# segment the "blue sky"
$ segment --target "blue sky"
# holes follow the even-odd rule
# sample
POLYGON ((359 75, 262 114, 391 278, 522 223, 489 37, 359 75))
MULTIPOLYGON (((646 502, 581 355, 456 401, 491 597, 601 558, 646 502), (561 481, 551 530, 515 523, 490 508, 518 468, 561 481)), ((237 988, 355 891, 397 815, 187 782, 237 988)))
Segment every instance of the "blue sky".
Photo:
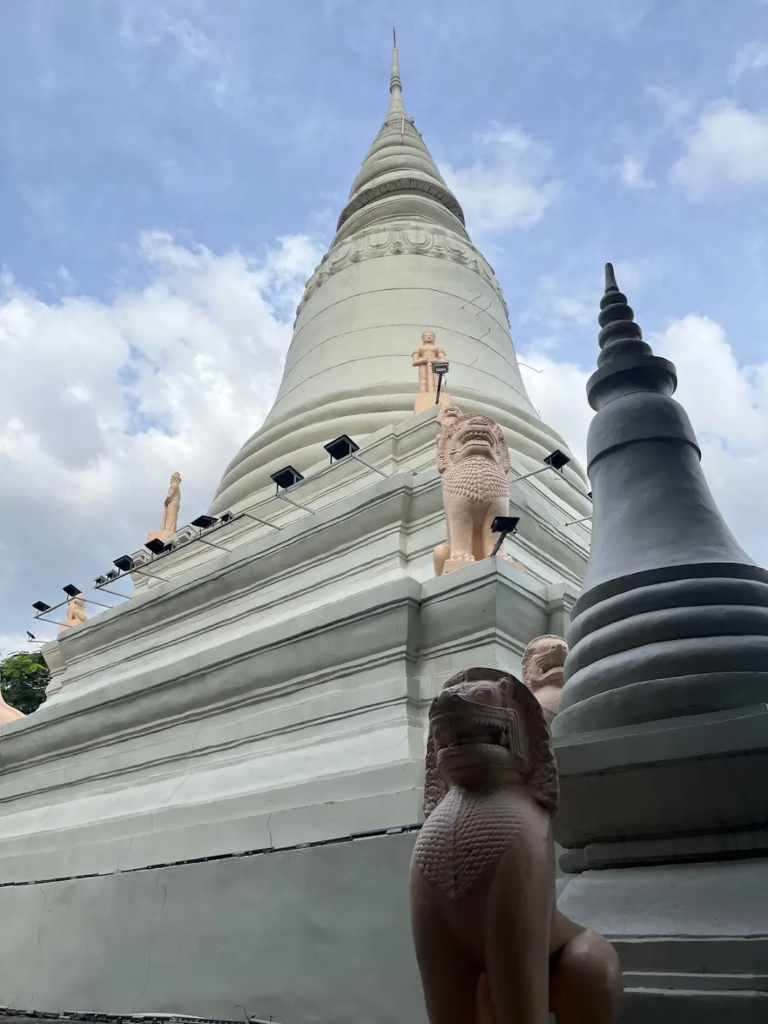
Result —
POLYGON ((613 260, 647 337, 679 363, 683 400, 705 445, 705 466, 720 503, 749 551, 765 563, 763 471, 768 468, 768 244, 768 4, 754 0, 589 0, 550 0, 546 4, 501 0, 283 0, 279 5, 253 0, 5 0, 0 7, 0 341, 7 372, 0 394, 0 458, 7 483, 3 513, 10 535, 36 537, 24 558, 7 552, 0 580, 0 645, 28 625, 27 605, 78 574, 88 579, 153 525, 170 474, 182 460, 189 513, 205 507, 226 464, 269 407, 302 283, 327 245, 344 198, 386 111, 391 25, 397 25, 405 103, 464 208, 470 233, 496 269, 509 305, 515 344, 522 358, 544 372, 527 378, 536 405, 579 451, 589 416, 581 387, 596 357, 596 317, 604 261, 613 260), (85 528, 93 555, 77 556, 72 545, 85 528))

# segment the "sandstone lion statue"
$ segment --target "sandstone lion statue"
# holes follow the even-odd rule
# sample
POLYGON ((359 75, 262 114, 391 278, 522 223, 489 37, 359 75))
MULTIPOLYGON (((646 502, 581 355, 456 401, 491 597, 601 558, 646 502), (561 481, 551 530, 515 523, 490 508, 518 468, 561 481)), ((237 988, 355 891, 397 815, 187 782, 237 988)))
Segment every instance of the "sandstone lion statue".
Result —
MULTIPOLYGON (((444 428, 437 441, 437 462, 441 476, 448 542, 436 546, 433 555, 435 574, 439 575, 491 555, 496 539, 490 528, 495 517, 509 515, 509 487, 507 476, 510 466, 509 450, 500 427, 488 417, 478 414, 465 414, 453 404, 441 410, 437 421, 444 428)), ((498 556, 520 568, 524 568, 501 548, 498 556)))
POLYGON ((522 681, 536 697, 540 704, 547 724, 550 729, 553 719, 558 714, 564 679, 564 670, 565 660, 568 653, 568 643, 562 638, 555 635, 542 635, 532 640, 525 649, 522 660, 522 681))
POLYGON ((604 937, 567 919, 555 906, 555 858, 551 819, 557 809, 558 781, 548 730, 539 704, 522 682, 495 669, 472 668, 451 677, 430 708, 425 781, 425 822, 414 848, 411 866, 411 920, 413 937, 430 1024, 547 1024, 550 1010, 559 1024, 617 1024, 623 993, 622 969, 616 952, 604 937))

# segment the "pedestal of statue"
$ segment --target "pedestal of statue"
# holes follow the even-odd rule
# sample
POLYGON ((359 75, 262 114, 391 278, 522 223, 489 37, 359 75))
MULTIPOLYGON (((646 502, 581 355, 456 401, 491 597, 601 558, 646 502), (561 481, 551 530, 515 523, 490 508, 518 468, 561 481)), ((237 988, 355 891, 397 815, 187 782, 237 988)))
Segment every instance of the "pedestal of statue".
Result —
POLYGON ((436 392, 426 392, 415 395, 414 408, 414 415, 418 415, 438 404, 443 407, 447 407, 452 403, 449 395, 443 392, 439 395, 439 400, 436 392))

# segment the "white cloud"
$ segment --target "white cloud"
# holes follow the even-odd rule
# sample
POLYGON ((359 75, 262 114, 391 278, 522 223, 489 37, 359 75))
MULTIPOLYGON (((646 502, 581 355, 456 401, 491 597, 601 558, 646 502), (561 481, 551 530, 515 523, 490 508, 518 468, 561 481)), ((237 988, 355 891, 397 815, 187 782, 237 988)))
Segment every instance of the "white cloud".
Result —
POLYGON ((625 186, 631 189, 647 190, 652 188, 656 185, 652 180, 647 177, 645 171, 645 162, 635 156, 628 154, 623 159, 616 169, 622 182, 625 186))
POLYGON ((549 176, 548 167, 551 156, 549 149, 518 128, 493 125, 491 129, 478 137, 476 145, 480 155, 472 166, 458 169, 443 165, 444 178, 460 199, 470 232, 480 235, 506 231, 513 228, 528 228, 535 224, 560 194, 561 184, 549 176))
POLYGON ((540 350, 535 348, 520 354, 521 372, 526 389, 533 404, 543 420, 557 431, 566 441, 571 451, 582 465, 586 467, 586 436, 593 413, 586 400, 586 382, 591 373, 572 363, 554 360, 540 350))
MULTIPOLYGON (((690 314, 670 324, 663 333, 648 338, 656 353, 673 360, 678 370, 679 386, 675 397, 688 412, 702 449, 702 467, 722 513, 748 554, 760 564, 768 567, 768 539, 764 530, 768 515, 768 488, 764 485, 768 474, 768 361, 755 366, 740 365, 721 325, 702 315, 690 314)), ((586 400, 585 384, 591 372, 567 362, 559 362, 535 349, 520 355, 521 360, 544 372, 536 373, 522 365, 521 373, 535 407, 540 410, 542 417, 564 436, 577 458, 585 460, 586 434, 593 414, 586 400)))
POLYGON ((690 198, 699 200, 717 194, 728 188, 758 188, 768 186, 768 117, 747 111, 728 100, 720 100, 710 105, 701 115, 697 124, 686 136, 684 153, 671 169, 671 178, 685 189, 690 198))
POLYGON ((681 93, 677 89, 656 85, 646 86, 645 92, 649 99, 655 102, 661 111, 665 128, 672 128, 684 121, 694 108, 694 102, 691 97, 681 93))
POLYGON ((27 625, 25 608, 38 597, 50 601, 67 581, 83 586, 124 550, 134 550, 158 523, 170 472, 182 472, 183 519, 205 510, 226 465, 268 411, 280 379, 294 312, 304 282, 322 253, 306 235, 283 238, 258 261, 236 252, 218 256, 204 247, 182 246, 165 234, 149 233, 141 237, 140 247, 150 281, 145 287, 120 291, 110 303, 79 296, 48 304, 15 283, 7 272, 0 280, 0 353, 4 364, 0 384, 0 506, 5 536, 0 583, 4 597, 2 632, 17 633, 27 625))
POLYGON ((734 81, 750 71, 757 71, 768 68, 768 43, 756 40, 751 42, 740 49, 730 70, 730 76, 734 81))

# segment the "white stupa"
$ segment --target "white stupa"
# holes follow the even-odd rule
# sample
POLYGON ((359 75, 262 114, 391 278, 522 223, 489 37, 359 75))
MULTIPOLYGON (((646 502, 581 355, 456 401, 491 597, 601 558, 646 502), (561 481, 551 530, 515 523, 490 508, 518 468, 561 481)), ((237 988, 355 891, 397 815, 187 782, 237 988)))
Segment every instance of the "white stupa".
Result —
POLYGON ((421 820, 425 719, 430 700, 450 673, 473 663, 519 670, 522 651, 535 635, 564 632, 587 560, 589 504, 585 477, 577 462, 515 482, 567 444, 536 415, 520 377, 504 299, 492 269, 469 239, 459 201, 447 187, 403 104, 395 49, 387 117, 354 182, 331 247, 305 288, 275 407, 226 469, 209 511, 233 515, 206 533, 184 526, 167 555, 134 552, 133 598, 69 631, 43 651, 53 673, 47 704, 35 714, 0 729, 0 917, 14 926, 0 930, 0 1002, 29 1011, 133 1014, 165 1011, 236 1020, 243 1012, 289 1024, 423 1021, 424 1011, 408 933, 407 870, 414 830, 421 820), (434 579, 431 550, 446 537, 440 483, 435 463, 436 409, 413 416, 417 379, 410 357, 426 328, 434 330, 450 364, 447 390, 464 411, 484 411, 503 427, 512 455, 510 502, 521 526, 506 544, 527 572, 492 558, 434 579), (359 445, 358 457, 331 465, 322 446, 345 433, 359 445), (304 480, 278 496, 270 476, 290 465, 304 480))
MULTIPOLYGON (((298 312, 280 389, 270 415, 228 466, 213 502, 213 513, 254 500, 269 483, 269 474, 289 462, 302 472, 312 466, 322 445, 343 432, 358 440, 407 419, 413 414, 415 379, 410 357, 424 328, 433 328, 450 361, 450 395, 463 408, 486 413, 502 425, 519 466, 533 469, 550 450, 566 445, 538 416, 526 393, 511 340, 507 307, 494 271, 469 238, 460 204, 444 181, 403 102, 397 53, 394 49, 388 114, 354 181, 330 249, 307 284, 298 312)), ((571 477, 583 487, 586 477, 575 467, 571 477)))

